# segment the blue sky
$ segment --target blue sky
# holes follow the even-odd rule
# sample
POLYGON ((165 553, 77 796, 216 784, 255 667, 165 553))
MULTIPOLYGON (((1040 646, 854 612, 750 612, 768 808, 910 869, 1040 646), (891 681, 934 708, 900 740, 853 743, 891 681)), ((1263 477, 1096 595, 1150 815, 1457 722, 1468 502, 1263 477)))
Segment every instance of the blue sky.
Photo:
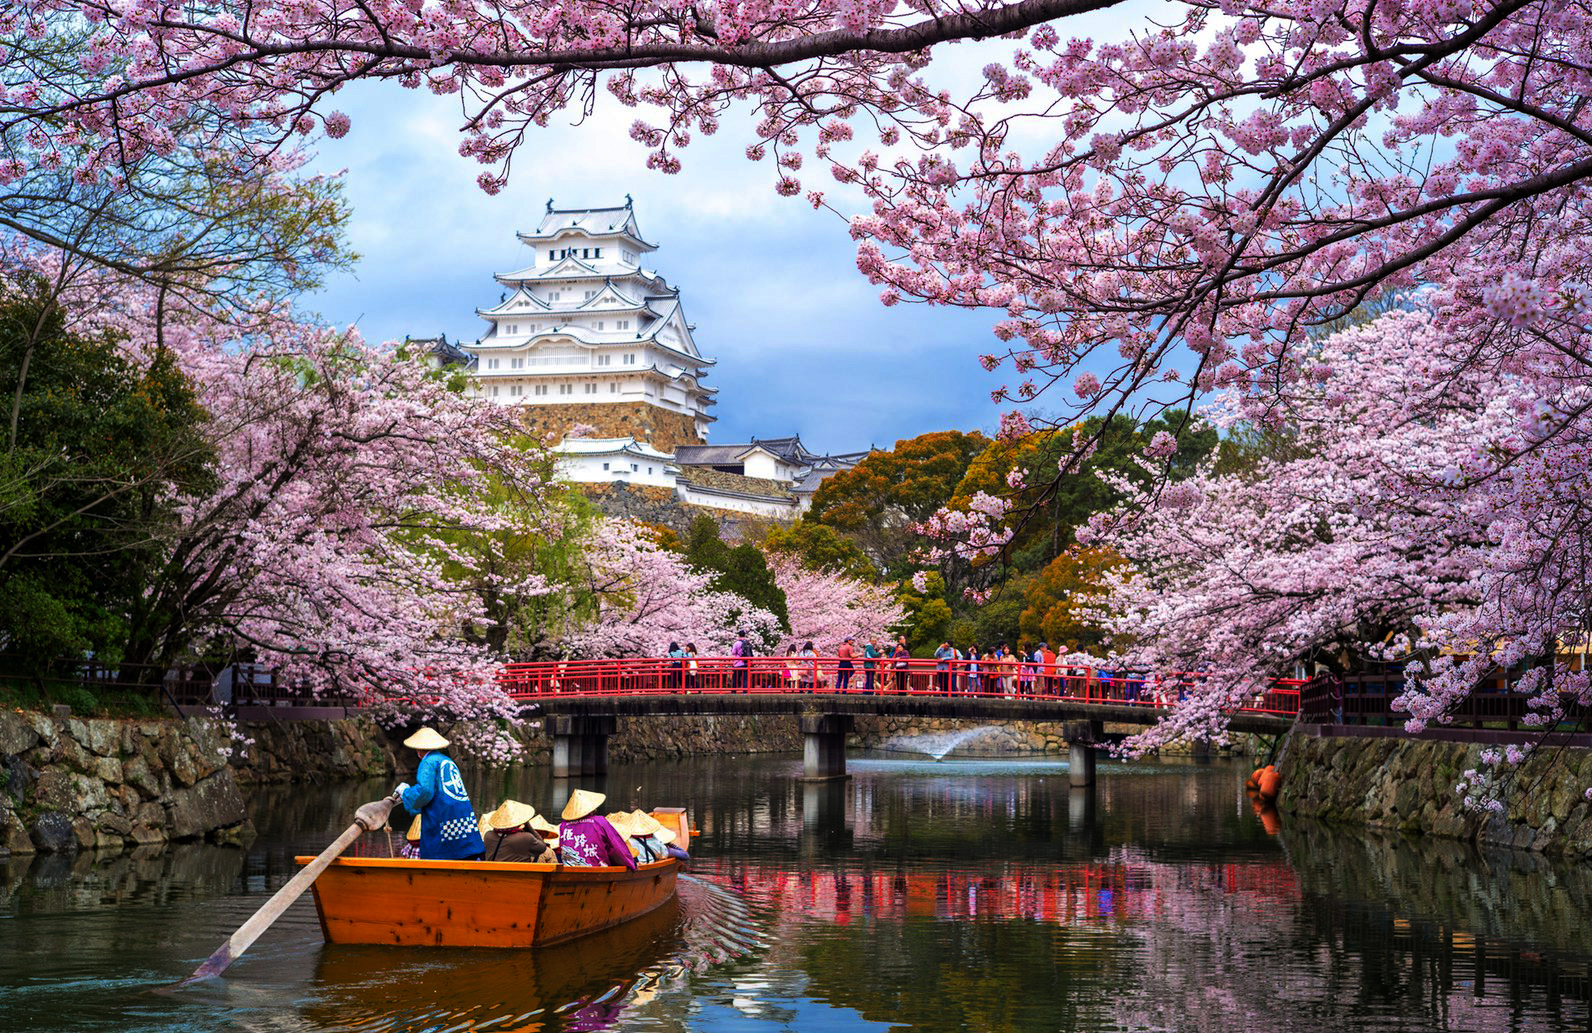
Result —
MULTIPOLYGON (((557 125, 535 134, 515 157, 509 188, 492 198, 474 184, 481 167, 457 154, 458 100, 377 83, 346 90, 326 107, 349 113, 354 127, 344 139, 320 142, 319 170, 345 170, 346 193, 354 208, 349 238, 362 257, 351 274, 337 277, 306 303, 333 324, 357 323, 368 339, 385 340, 446 332, 450 340, 474 341, 485 325, 473 312, 498 300, 501 289, 491 276, 526 264, 530 252, 513 234, 535 226, 549 196, 560 206, 607 205, 633 195, 640 227, 659 250, 651 257, 655 268, 680 289, 702 353, 718 360, 708 382, 720 390, 712 441, 726 442, 799 433, 810 448, 845 452, 945 428, 993 430, 999 412, 989 395, 1003 381, 979 367, 976 356, 992 349, 992 315, 905 305, 886 310, 855 268, 853 245, 839 217, 773 193, 771 165, 746 162, 734 124, 685 150, 683 172, 668 177, 644 168, 644 151, 625 134, 634 112, 602 105, 583 128, 557 125)), ((836 184, 813 179, 812 186, 831 192, 836 184)))

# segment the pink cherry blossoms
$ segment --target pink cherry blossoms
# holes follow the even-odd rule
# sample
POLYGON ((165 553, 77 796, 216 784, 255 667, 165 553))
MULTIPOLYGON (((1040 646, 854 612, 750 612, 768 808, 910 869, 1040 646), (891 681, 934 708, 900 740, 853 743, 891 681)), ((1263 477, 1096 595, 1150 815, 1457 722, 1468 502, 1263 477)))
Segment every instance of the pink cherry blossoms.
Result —
POLYGON ((596 610, 571 628, 561 643, 564 652, 577 657, 626 656, 663 656, 670 642, 694 643, 702 656, 726 655, 741 628, 760 641, 771 641, 781 633, 776 616, 732 593, 712 589, 712 575, 692 569, 682 555, 661 547, 647 528, 628 520, 607 519, 599 521, 586 545, 589 583, 581 587, 591 593, 596 610))
POLYGON ((1219 477, 1210 472, 1155 489, 1129 506, 1093 520, 1092 538, 1122 552, 1132 568, 1112 575, 1101 616, 1136 645, 1124 650, 1123 664, 1155 671, 1207 668, 1210 678, 1173 720, 1140 738, 1141 747, 1187 735, 1220 736, 1222 708, 1304 660, 1347 671, 1369 658, 1407 661, 1408 688, 1395 705, 1409 712, 1412 730, 1444 721, 1446 713, 1496 670, 1524 670, 1517 687, 1533 696, 1539 723, 1558 717, 1565 705, 1592 703, 1592 682, 1565 659, 1591 632, 1584 520, 1592 477, 1592 426, 1581 356, 1550 336, 1498 323, 1477 325, 1468 306, 1439 291, 1426 293, 1410 312, 1397 310, 1323 341, 1311 359, 1331 375, 1301 379, 1276 391, 1229 391, 1211 411, 1214 419, 1276 420, 1286 431, 1285 444, 1244 472, 1219 477))
MULTIPOLYGON (((299 320, 286 306, 235 309, 225 318, 109 276, 82 275, 60 297, 82 330, 109 329, 123 336, 125 350, 138 362, 164 348, 175 355, 207 415, 205 434, 215 449, 214 482, 207 492, 169 500, 174 516, 159 546, 167 557, 130 619, 129 661, 170 664, 203 639, 250 655, 317 693, 334 689, 437 708, 456 720, 515 716, 518 708, 494 685, 494 659, 461 639, 461 626, 482 620, 479 591, 448 572, 459 535, 493 536, 511 527, 508 516, 478 495, 490 478, 532 497, 543 490, 541 455, 506 443, 513 428, 501 409, 452 391, 422 363, 367 344, 353 330, 339 332, 299 320)), ((546 592, 539 575, 498 576, 497 591, 546 592)), ((30 257, 41 272, 59 268, 48 255, 30 257)))
POLYGON ((785 595, 790 625, 789 638, 798 644, 811 640, 821 655, 832 655, 846 637, 853 637, 860 643, 872 635, 886 641, 905 620, 905 611, 888 589, 868 584, 839 573, 806 569, 791 555, 774 553, 767 558, 778 584, 785 595))

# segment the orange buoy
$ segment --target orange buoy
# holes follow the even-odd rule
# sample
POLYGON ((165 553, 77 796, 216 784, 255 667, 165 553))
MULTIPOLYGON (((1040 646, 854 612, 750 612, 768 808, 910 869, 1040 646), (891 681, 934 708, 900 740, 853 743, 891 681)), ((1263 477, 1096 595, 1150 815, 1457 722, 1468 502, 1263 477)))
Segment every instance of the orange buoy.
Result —
POLYGON ((1260 773, 1258 781, 1258 795, 1268 802, 1276 800, 1281 787, 1281 776, 1274 767, 1269 766, 1260 773))
POLYGON ((1258 792, 1260 778, 1264 770, 1263 768, 1257 768, 1246 780, 1245 785, 1245 789, 1250 792, 1258 792))

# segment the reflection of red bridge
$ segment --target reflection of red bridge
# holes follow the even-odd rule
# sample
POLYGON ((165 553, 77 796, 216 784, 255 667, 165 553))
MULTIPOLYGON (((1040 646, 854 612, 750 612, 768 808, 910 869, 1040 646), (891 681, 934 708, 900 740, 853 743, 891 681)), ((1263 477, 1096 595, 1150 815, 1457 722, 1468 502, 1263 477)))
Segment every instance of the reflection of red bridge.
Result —
POLYGON ((1177 917, 1189 908, 1189 896, 1227 895, 1248 900, 1251 913, 1273 909, 1254 906, 1263 902, 1297 902, 1302 896, 1293 869, 1283 862, 1231 863, 1191 866, 1129 861, 1053 866, 1017 866, 994 869, 927 871, 897 873, 820 871, 749 868, 694 860, 692 872, 785 914, 844 924, 861 917, 896 919, 916 917, 955 920, 978 918, 1018 918, 1053 924, 1075 924, 1090 921, 1177 917))
MULTIPOLYGON (((554 746, 553 767, 555 776, 596 774, 607 770, 607 738, 616 730, 618 716, 790 714, 799 716, 805 740, 805 774, 810 778, 840 777, 845 773, 845 738, 857 714, 1002 721, 1067 721, 1066 738, 1072 745, 1070 769, 1073 785, 1090 785, 1094 779, 1094 746, 1103 738, 1102 723, 1152 724, 1207 676, 1195 673, 1158 677, 1063 664, 915 659, 854 660, 849 669, 833 657, 637 658, 508 664, 499 671, 498 684, 516 698, 539 706, 549 720, 554 746)), ((1233 696, 1228 725, 1236 731, 1276 734, 1289 728, 1299 710, 1300 682, 1279 681, 1233 696)))

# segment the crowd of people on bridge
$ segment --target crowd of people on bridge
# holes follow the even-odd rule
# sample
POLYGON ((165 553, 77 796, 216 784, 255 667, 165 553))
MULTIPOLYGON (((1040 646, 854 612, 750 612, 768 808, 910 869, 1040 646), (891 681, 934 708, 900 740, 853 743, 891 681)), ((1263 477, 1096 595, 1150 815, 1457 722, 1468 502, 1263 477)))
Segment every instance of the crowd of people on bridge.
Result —
POLYGON ((477 815, 456 763, 444 752, 450 741, 427 725, 403 741, 420 756, 413 784, 402 781, 390 795, 413 815, 400 856, 419 859, 533 863, 573 866, 621 866, 634 871, 639 865, 671 858, 687 862, 689 855, 675 844, 677 834, 643 809, 597 813, 606 801, 606 794, 575 788, 562 809, 560 824, 553 825, 530 804, 511 799, 503 801, 493 812, 477 815))
MULTIPOLYGON (((1014 696, 1066 694, 1074 683, 1087 683, 1098 693, 1132 702, 1166 702, 1186 695, 1187 684, 1168 684, 1096 666, 1094 660, 1077 653, 1078 662, 1069 663, 1065 647, 1059 653, 1043 640, 1034 645, 1024 642, 1015 652, 1007 642, 986 649, 972 644, 964 649, 945 639, 928 659, 914 660, 905 635, 898 635, 893 642, 872 635, 864 637, 859 647, 857 636, 847 636, 830 657, 819 654, 813 641, 791 642, 772 665, 751 663, 756 651, 745 631, 740 631, 730 652, 728 691, 745 692, 754 673, 766 680, 771 675, 786 687, 802 690, 829 689, 870 694, 883 688, 905 693, 914 689, 1014 696)), ((703 675, 707 667, 693 643, 670 642, 667 652, 673 682, 688 692, 719 684, 703 675)))

